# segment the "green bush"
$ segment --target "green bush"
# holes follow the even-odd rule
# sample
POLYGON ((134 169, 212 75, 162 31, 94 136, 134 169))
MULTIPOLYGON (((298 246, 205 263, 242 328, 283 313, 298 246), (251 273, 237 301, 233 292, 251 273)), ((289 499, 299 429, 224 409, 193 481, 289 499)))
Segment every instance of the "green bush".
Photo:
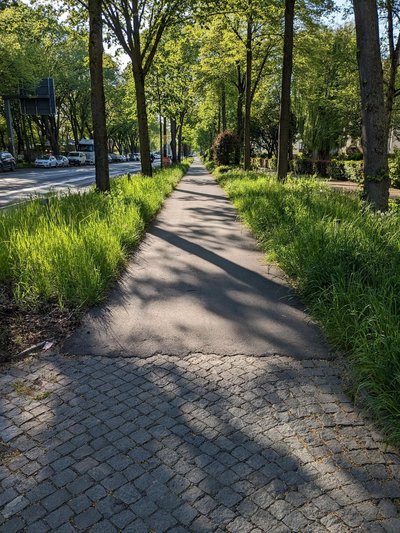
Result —
POLYGON ((295 156, 291 162, 290 167, 292 171, 296 174, 301 175, 311 175, 315 173, 313 161, 309 158, 302 156, 295 156))
POLYGON ((354 182, 361 183, 364 181, 363 168, 363 161, 344 161, 344 167, 346 179, 354 182))
POLYGON ((234 168, 230 165, 219 165, 221 166, 217 166, 213 169, 213 173, 216 178, 222 174, 223 174, 232 170, 234 168))
POLYGON ((0 212, 0 283, 6 283, 12 286, 16 301, 22 306, 37 307, 47 301, 56 301, 61 308, 65 306, 77 307, 94 304, 102 299, 106 290, 114 280, 133 247, 138 243, 146 225, 160 208, 166 195, 170 193, 189 166, 185 163, 155 172, 153 179, 137 175, 129 179, 124 177, 112 180, 110 194, 100 194, 93 188, 87 192, 48 197, 46 202, 39 198, 0 212))
POLYGON ((270 170, 277 171, 277 158, 274 156, 268 160, 268 167, 270 170))
POLYGON ((332 345, 348 353, 353 370, 355 392, 367 391, 368 404, 385 427, 392 442, 400 443, 400 213, 400 209, 385 215, 373 214, 356 195, 336 191, 316 180, 289 180, 285 185, 259 174, 234 171, 222 174, 219 179, 245 222, 253 231, 270 259, 275 259, 295 281, 296 287, 310 311, 321 324, 332 345))
POLYGON ((400 187, 400 151, 399 149, 395 149, 394 154, 393 153, 389 159, 389 169, 391 181, 392 186, 396 187, 400 187))
POLYGON ((348 178, 346 174, 345 164, 345 160, 336 159, 337 160, 333 159, 329 163, 327 167, 327 172, 330 178, 334 179, 335 180, 348 180, 348 178))
POLYGON ((204 162, 204 164, 208 172, 213 172, 216 167, 216 165, 214 161, 206 161, 208 162, 204 162))
POLYGON ((240 145, 238 137, 232 132, 227 130, 220 133, 216 138, 213 145, 214 157, 215 162, 219 166, 234 164, 240 145))

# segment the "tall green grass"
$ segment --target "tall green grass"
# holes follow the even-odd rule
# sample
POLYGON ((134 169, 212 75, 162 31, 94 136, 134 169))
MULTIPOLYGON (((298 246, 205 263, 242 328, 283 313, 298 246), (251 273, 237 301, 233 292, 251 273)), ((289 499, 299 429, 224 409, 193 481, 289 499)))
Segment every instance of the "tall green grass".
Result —
POLYGON ((36 308, 48 301, 56 302, 60 306, 83 307, 100 301, 127 258, 129 253, 141 238, 146 225, 160 208, 166 195, 170 193, 190 165, 186 163, 154 173, 153 179, 137 175, 111 180, 111 193, 99 194, 94 188, 82 193, 48 197, 45 201, 39 198, 0 212, 0 283, 10 285, 16 301, 23 307, 36 308))
POLYGON ((361 394, 386 428, 390 441, 400 444, 400 208, 384 215, 373 213, 357 196, 337 192, 312 179, 289 180, 285 185, 252 172, 232 171, 218 177, 245 222, 252 230, 270 259, 276 260, 294 281, 300 294, 313 316, 319 320, 329 341, 349 355, 354 377, 354 392, 361 394))

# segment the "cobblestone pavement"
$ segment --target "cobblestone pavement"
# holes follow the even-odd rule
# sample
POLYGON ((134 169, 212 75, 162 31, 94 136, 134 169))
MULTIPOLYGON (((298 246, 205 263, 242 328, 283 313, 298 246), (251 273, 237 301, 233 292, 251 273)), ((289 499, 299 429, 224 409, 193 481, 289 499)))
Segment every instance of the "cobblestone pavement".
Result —
POLYGON ((18 363, 0 375, 2 456, 0 506, 2 532, 26 531, 37 533, 44 531, 143 532, 246 532, 400 531, 400 520, 398 515, 400 462, 398 456, 384 445, 380 436, 357 411, 342 391, 337 368, 329 361, 296 360, 286 357, 220 356, 193 354, 185 357, 159 355, 148 358, 63 357, 58 355, 18 363))

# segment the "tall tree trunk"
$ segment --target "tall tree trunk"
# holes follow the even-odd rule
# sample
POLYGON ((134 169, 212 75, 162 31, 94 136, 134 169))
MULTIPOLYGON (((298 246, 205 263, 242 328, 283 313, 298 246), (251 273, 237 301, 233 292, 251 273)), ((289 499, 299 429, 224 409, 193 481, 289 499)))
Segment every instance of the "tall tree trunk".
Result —
POLYGON ((387 135, 384 96, 383 76, 380 49, 378 16, 376 0, 353 0, 353 4, 355 17, 360 85, 362 109, 362 130, 364 161, 364 189, 366 198, 376 210, 386 210, 388 206, 390 180, 388 173, 387 142, 387 135))
POLYGON ((161 109, 160 107, 159 114, 159 142, 160 162, 160 166, 162 169, 163 165, 162 157, 163 149, 163 121, 161 113, 161 109))
POLYGON ((251 166, 251 152, 250 129, 251 106, 252 92, 252 37, 253 27, 252 22, 250 19, 247 24, 246 51, 246 81, 245 104, 244 133, 244 169, 249 170, 251 166))
POLYGON ((103 71, 103 34, 102 11, 102 0, 89 0, 89 61, 91 84, 91 105, 93 125, 94 140, 96 183, 96 188, 100 191, 110 191, 110 186, 107 136, 104 88, 103 71))
POLYGON ((133 67, 133 75, 135 83, 137 114, 139 138, 140 147, 141 165, 142 174, 152 177, 152 168, 150 156, 150 147, 148 123, 145 92, 145 85, 143 71, 140 65, 137 65, 137 67, 133 67))
POLYGON ((295 0, 285 0, 285 18, 284 39, 283 58, 280 113, 278 145, 277 176, 279 181, 285 181, 288 171, 288 154, 290 131, 290 115, 291 93, 291 83, 293 64, 293 45, 294 23, 294 14, 295 0))
POLYGON ((177 127, 176 120, 172 117, 170 121, 171 127, 171 141, 170 143, 172 155, 172 163, 176 164, 177 162, 177 127))
POLYGON ((221 113, 222 127, 222 131, 226 131, 227 129, 226 105, 226 94, 225 83, 223 82, 221 86, 221 113))
POLYGON ((163 124, 163 148, 162 157, 167 157, 167 119, 164 115, 163 124))
POLYGON ((145 89, 145 76, 142 63, 142 55, 140 41, 140 26, 138 10, 136 10, 133 17, 133 36, 135 44, 132 56, 132 67, 135 86, 137 113, 138 127, 140 147, 141 163, 141 169, 143 174, 152 177, 152 168, 150 156, 150 146, 148 122, 145 89))
POLYGON ((236 150, 235 157, 235 164, 239 165, 241 157, 241 148, 243 144, 243 107, 245 87, 242 76, 241 71, 240 65, 241 64, 237 63, 237 81, 236 85, 238 93, 236 115, 237 122, 236 131, 237 136, 239 141, 238 146, 236 150))
POLYGON ((177 132, 178 145, 177 150, 178 162, 181 162, 182 160, 182 125, 178 123, 177 132))

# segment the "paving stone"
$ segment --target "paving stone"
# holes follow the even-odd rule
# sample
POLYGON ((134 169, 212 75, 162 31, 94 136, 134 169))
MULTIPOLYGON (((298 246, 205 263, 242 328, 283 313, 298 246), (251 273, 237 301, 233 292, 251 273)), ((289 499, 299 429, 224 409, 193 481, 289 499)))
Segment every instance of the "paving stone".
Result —
POLYGON ((72 508, 75 514, 79 514, 86 509, 87 509, 92 505, 92 501, 90 500, 86 494, 80 494, 80 495, 68 501, 68 505, 72 508))
POLYGON ((126 510, 114 515, 111 520, 116 525, 119 530, 124 530, 128 524, 132 523, 135 519, 136 518, 135 514, 130 511, 131 510, 126 509, 126 510))
POLYGON ((26 524, 31 524, 39 520, 44 517, 47 513, 47 512, 42 505, 38 504, 34 504, 24 508, 20 514, 23 518, 25 520, 26 524))
POLYGON ((173 527, 177 522, 175 518, 169 513, 165 511, 161 510, 157 510, 148 520, 149 526, 153 529, 158 533, 163 533, 167 531, 173 527))
POLYGON ((194 508, 188 504, 183 504, 177 509, 173 511, 173 515, 177 520, 179 523, 184 525, 185 526, 189 526, 189 525, 194 519, 198 514, 198 511, 194 508))
POLYGON ((74 511, 67 505, 63 505, 51 513, 47 514, 44 519, 48 524, 52 530, 59 530, 60 526, 65 523, 74 515, 74 511))
MULTIPOLYGON (((24 522, 23 521, 20 517, 14 516, 14 517, 7 521, 1 526, 3 531, 7 533, 16 533, 20 531, 23 531, 24 526, 24 522)), ((39 526, 36 530, 37 532, 44 531, 43 529, 41 530, 39 526)))
POLYGON ((84 511, 78 515, 74 517, 74 524, 80 529, 86 530, 92 526, 99 521, 102 517, 100 513, 94 508, 91 508, 84 511))
POLYGON ((205 533, 211 531, 215 529, 212 522, 208 517, 204 516, 201 516, 197 518, 192 523, 190 527, 191 531, 195 533, 205 533))
POLYGON ((60 489, 45 498, 41 501, 42 505, 50 512, 60 507, 71 499, 71 495, 66 489, 60 489))
POLYGON ((130 508, 135 514, 137 516, 144 519, 151 515, 157 510, 157 506, 150 500, 148 499, 142 498, 136 502, 132 505, 131 504, 130 508))
POLYGON ((22 496, 18 496, 6 504, 3 508, 1 512, 3 516, 7 519, 23 510, 24 508, 28 506, 30 502, 29 501, 26 497, 22 496))
MULTIPOLYGON (((398 507, 400 459, 394 451, 385 447, 384 440, 353 407, 341 390, 339 372, 332 362, 294 360, 289 357, 250 357, 197 354, 180 358, 157 355, 148 359, 122 358, 53 358, 14 364, 20 374, 17 379, 28 379, 31 374, 45 380, 56 366, 60 380, 53 384, 52 400, 44 406, 21 402, 5 407, 0 426, 11 429, 18 420, 18 431, 13 438, 22 452, 19 456, 1 466, 0 530, 33 532, 116 531, 148 533, 150 529, 174 532, 189 531, 290 533, 294 531, 372 531, 400 531, 398 507), (33 438, 40 444, 31 446, 33 438)), ((13 394, 3 382, 13 367, 0 376, 0 386, 10 404, 13 394)))
MULTIPOLYGON (((106 520, 100 520, 102 521, 96 523, 90 530, 91 533, 116 533, 119 531, 118 530, 110 521, 106 520)), ((128 531, 128 529, 125 530, 128 531)))
POLYGON ((253 530, 254 528, 253 524, 252 524, 242 517, 238 517, 227 526, 227 530, 232 533, 247 533, 253 530))

